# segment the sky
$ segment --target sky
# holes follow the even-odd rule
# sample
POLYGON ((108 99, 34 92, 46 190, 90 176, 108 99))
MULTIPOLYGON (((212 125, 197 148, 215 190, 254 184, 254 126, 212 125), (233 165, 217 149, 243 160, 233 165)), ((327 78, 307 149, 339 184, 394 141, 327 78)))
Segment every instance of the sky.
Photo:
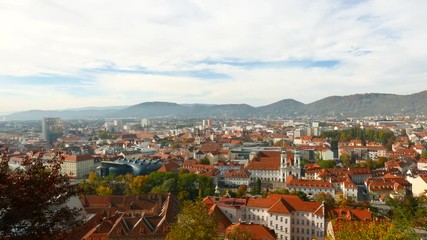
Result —
POLYGON ((341 96, 362 93, 389 93, 405 95, 427 90, 427 13, 427 0, 406 1, 306 0, 205 0, 195 1, 185 0, 155 1, 133 0, 114 1, 110 0, 0 0, 0 114, 33 109, 51 110, 71 108, 131 105, 149 101, 161 101, 181 103, 202 103, 217 104, 242 103, 259 106, 290 98, 306 104, 333 95, 341 96))

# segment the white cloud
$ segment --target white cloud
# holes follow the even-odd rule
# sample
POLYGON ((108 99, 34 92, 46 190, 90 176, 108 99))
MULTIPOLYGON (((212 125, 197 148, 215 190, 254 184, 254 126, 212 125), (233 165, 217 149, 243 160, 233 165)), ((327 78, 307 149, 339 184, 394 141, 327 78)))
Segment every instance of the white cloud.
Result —
MULTIPOLYGON (((0 8, 0 76, 34 76, 47 73, 68 76, 85 77, 98 83, 82 86, 89 94, 85 96, 66 91, 36 96, 27 91, 2 95, 9 101, 13 101, 22 109, 35 108, 39 105, 51 108, 67 106, 108 105, 131 104, 146 100, 158 100, 184 102, 230 103, 235 102, 257 105, 266 104, 286 98, 293 98, 307 103, 331 95, 342 95, 363 92, 387 92, 405 94, 425 90, 427 47, 425 42, 427 31, 425 27, 427 1, 365 1, 350 4, 346 1, 208 1, 204 0, 196 1, 140 1, 136 0, 120 1, 28 1, 3 2, 0 8), (236 59, 243 61, 324 60, 335 60, 341 63, 333 68, 245 68, 223 64, 211 65, 199 63, 204 60, 219 60, 236 59), (228 75, 230 79, 208 80, 192 77, 158 75, 156 71, 179 72, 193 70, 208 70, 228 75), (87 73, 88 69, 107 66, 123 69, 146 68, 148 74, 129 74, 113 72, 87 73), (22 101, 26 96, 31 97, 31 103, 22 101), (52 96, 57 96, 58 101, 51 102, 52 96)), ((0 105, 0 110, 6 109, 8 105, 0 105)))

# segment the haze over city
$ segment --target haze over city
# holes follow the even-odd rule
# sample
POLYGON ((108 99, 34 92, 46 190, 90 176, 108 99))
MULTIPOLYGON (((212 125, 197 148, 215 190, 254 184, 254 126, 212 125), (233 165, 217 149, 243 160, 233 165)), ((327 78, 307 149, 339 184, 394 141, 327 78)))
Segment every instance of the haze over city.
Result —
POLYGON ((258 106, 289 98, 308 103, 332 95, 345 95, 370 92, 401 94, 412 94, 426 89, 425 79, 426 75, 427 31, 425 27, 427 1, 402 1, 391 4, 387 1, 269 1, 154 1, 119 2, 115 1, 10 1, 1 3, 0 12, 0 65, 1 101, 0 112, 12 112, 33 109, 60 109, 77 107, 129 105, 147 101, 167 101, 181 103, 245 103, 258 106))

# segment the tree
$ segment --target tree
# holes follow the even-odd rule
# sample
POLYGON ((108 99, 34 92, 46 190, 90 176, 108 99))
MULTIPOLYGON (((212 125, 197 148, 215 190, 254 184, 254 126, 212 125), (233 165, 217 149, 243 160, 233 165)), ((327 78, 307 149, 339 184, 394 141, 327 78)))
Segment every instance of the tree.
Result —
POLYGON ((299 190, 297 191, 294 190, 290 192, 290 194, 295 195, 297 195, 301 200, 305 201, 309 201, 308 196, 307 198, 307 194, 302 191, 299 190))
POLYGON ((105 140, 110 138, 109 134, 105 131, 100 131, 98 135, 100 139, 105 140))
POLYGON ((340 195, 337 204, 341 207, 355 206, 357 204, 355 200, 352 197, 348 196, 340 195))
POLYGON ((330 239, 351 240, 355 239, 368 240, 374 239, 379 240, 406 240, 419 239, 414 232, 410 229, 400 229, 395 225, 389 222, 374 221, 372 222, 346 221, 341 221, 333 220, 334 230, 334 239, 329 234, 326 239, 330 239))
POLYGON ((145 190, 146 186, 148 183, 148 177, 146 176, 136 176, 135 178, 134 176, 129 186, 129 194, 136 195, 140 195, 146 192, 145 190))
POLYGON ((389 159, 385 157, 379 157, 377 161, 376 167, 378 168, 380 167, 384 167, 385 165, 385 161, 386 163, 389 159))
POLYGON ((66 202, 72 197, 78 194, 79 190, 75 185, 71 185, 68 176, 61 174, 61 164, 63 160, 60 152, 56 152, 56 156, 47 161, 43 161, 43 152, 34 152, 32 157, 26 157, 22 163, 22 167, 13 169, 9 168, 8 149, 0 149, 0 155, 1 159, 0 168, 0 236, 11 239, 52 239, 60 233, 70 230, 81 223, 82 219, 79 210, 70 208, 66 206, 66 202))
POLYGON ((343 152, 340 157, 340 159, 343 163, 343 167, 346 168, 350 166, 351 162, 351 157, 347 152, 343 152))
POLYGON ((235 227, 230 231, 226 233, 226 239, 231 240, 253 240, 255 239, 252 235, 248 230, 239 228, 240 227, 235 227))
POLYGON ((193 202, 188 201, 184 203, 181 213, 178 216, 177 222, 171 226, 171 230, 166 237, 166 240, 172 240, 176 239, 185 240, 213 240, 218 238, 217 228, 217 224, 216 219, 210 216, 207 209, 205 204, 201 201, 193 202))
POLYGON ((321 192, 315 196, 314 200, 317 202, 324 202, 326 206, 330 207, 335 205, 335 200, 333 196, 329 193, 323 192, 321 192))
POLYGON ((336 164, 334 160, 319 160, 317 163, 320 167, 325 168, 334 168, 336 164))
POLYGON ((413 227, 423 228, 427 230, 427 198, 423 196, 421 197, 406 197, 402 199, 393 199, 389 198, 386 202, 392 209, 390 215, 394 223, 402 228, 413 227))
POLYGON ((201 164, 206 165, 210 165, 210 162, 208 158, 206 157, 205 157, 199 160, 200 165, 201 164))
POLYGON ((251 194, 256 195, 261 193, 261 181, 258 177, 257 179, 253 186, 251 190, 251 194))
POLYGON ((102 184, 98 186, 96 190, 96 194, 100 196, 108 196, 113 194, 113 190, 112 188, 108 186, 105 186, 102 184))
POLYGON ((284 188, 285 189, 277 189, 269 192, 269 194, 290 194, 290 191, 288 189, 284 188))
POLYGON ((238 189, 237 190, 237 197, 240 198, 245 197, 247 192, 247 185, 240 185, 238 189))

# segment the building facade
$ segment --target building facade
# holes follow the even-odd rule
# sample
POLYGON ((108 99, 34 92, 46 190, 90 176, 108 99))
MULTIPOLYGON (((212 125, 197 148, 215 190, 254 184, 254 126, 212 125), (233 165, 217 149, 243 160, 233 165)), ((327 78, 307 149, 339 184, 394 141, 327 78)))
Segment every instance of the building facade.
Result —
POLYGON ((321 203, 303 201, 296 195, 271 194, 266 198, 259 198, 253 197, 245 199, 238 199, 236 202, 229 198, 208 197, 203 200, 208 206, 218 205, 223 212, 232 223, 260 224, 265 226, 272 230, 276 233, 277 239, 288 240, 324 239, 326 227, 325 210, 324 205, 321 203))
POLYGON ((43 118, 42 121, 42 132, 43 138, 47 141, 51 143, 55 141, 64 134, 65 130, 65 125, 63 120, 59 118, 43 118))

